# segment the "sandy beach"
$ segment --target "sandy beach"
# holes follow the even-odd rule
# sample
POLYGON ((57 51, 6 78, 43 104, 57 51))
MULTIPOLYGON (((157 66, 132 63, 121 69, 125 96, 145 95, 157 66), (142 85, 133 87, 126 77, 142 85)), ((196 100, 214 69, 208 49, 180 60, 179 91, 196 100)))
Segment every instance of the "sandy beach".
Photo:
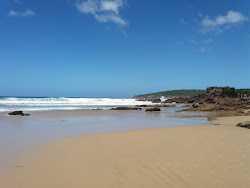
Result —
POLYGON ((188 187, 207 188, 248 188, 250 184, 250 130, 243 128, 233 126, 239 122, 250 120, 250 116, 239 116, 237 117, 225 117, 214 121, 215 125, 185 126, 157 128, 110 133, 80 136, 67 137, 45 145, 40 146, 20 160, 18 163, 8 167, 0 173, 0 187, 7 188, 67 188, 72 187, 76 188, 85 187, 92 188, 119 187, 123 188, 142 187, 146 188, 171 187, 184 188, 188 187))
POLYGON ((172 1, 104 0, 56 0, 52 1, 38 0, 2 0, 0 8, 0 69, 0 188, 250 188, 250 84, 249 80, 250 18, 250 1, 244 0, 213 1, 209 0, 172 1))

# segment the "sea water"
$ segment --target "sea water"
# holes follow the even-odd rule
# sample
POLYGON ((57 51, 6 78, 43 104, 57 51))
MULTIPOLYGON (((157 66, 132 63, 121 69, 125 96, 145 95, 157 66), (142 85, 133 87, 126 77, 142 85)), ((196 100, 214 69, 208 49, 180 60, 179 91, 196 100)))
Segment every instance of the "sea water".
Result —
POLYGON ((147 105, 152 105, 151 101, 139 101, 135 99, 117 98, 77 98, 55 97, 4 97, 0 97, 0 113, 8 112, 17 110, 21 110, 26 112, 47 111, 70 110, 74 110, 91 109, 100 108, 107 109, 112 107, 123 106, 147 105))

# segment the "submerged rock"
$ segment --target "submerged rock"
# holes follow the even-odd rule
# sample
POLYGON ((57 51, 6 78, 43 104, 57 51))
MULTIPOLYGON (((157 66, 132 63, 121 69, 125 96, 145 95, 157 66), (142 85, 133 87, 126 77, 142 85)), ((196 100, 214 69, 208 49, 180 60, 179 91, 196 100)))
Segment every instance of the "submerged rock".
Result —
POLYGON ((161 111, 161 109, 156 107, 152 108, 147 108, 145 112, 152 112, 157 111, 157 112, 161 111))
POLYGON ((237 124, 236 126, 241 127, 247 128, 250 129, 250 121, 245 121, 247 122, 242 122, 237 124))
POLYGON ((175 107, 175 105, 173 104, 159 103, 161 104, 157 104, 154 106, 159 107, 175 107))
POLYGON ((111 110, 142 110, 142 108, 134 107, 118 107, 114 108, 109 109, 111 110))

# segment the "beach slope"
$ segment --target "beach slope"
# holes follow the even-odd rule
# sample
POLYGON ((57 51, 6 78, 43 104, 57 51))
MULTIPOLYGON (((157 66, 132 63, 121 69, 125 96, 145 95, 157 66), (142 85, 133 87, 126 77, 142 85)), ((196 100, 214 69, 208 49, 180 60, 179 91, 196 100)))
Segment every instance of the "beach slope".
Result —
POLYGON ((159 128, 121 132, 71 137, 62 139, 42 146, 29 154, 17 163, 10 166, 4 171, 0 173, 0 187, 7 188, 84 188, 137 188, 141 187, 146 188, 158 188, 162 187, 177 188, 186 188, 190 187, 199 188, 250 188, 250 130, 233 126, 238 122, 250 120, 249 116, 244 117, 233 117, 221 118, 215 121, 216 125, 209 125, 174 127, 159 128))

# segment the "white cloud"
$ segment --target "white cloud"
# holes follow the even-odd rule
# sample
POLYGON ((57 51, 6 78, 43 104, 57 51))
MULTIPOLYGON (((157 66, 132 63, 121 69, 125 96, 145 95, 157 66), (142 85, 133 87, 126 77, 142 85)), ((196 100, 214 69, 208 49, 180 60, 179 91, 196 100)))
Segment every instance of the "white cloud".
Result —
POLYGON ((10 16, 32 16, 37 15, 31 10, 27 10, 24 12, 19 12, 12 10, 10 10, 8 14, 10 16))
POLYGON ((122 25, 126 25, 127 24, 126 21, 125 21, 117 15, 115 14, 96 14, 95 17, 99 22, 106 23, 110 21, 111 21, 118 24, 122 25))
POLYGON ((117 14, 119 14, 119 8, 121 8, 125 5, 124 4, 122 0, 108 1, 104 0, 106 1, 101 1, 101 9, 104 11, 112 11, 116 13, 117 14))
POLYGON ((124 7, 125 5, 125 0, 86 0, 82 1, 78 1, 76 4, 77 9, 82 13, 88 14, 92 14, 95 18, 98 21, 102 23, 114 22, 115 23, 123 26, 127 25, 127 22, 122 18, 121 17, 119 13, 120 9, 124 7))
POLYGON ((87 13, 95 14, 98 8, 97 2, 93 0, 87 0, 89 1, 84 1, 80 3, 79 1, 76 5, 76 6, 80 12, 88 14, 87 13))
POLYGON ((213 42, 213 40, 212 39, 208 39, 203 41, 205 44, 209 44, 213 42))
POLYGON ((222 32, 222 31, 227 29, 232 28, 232 26, 236 25, 241 24, 248 20, 244 15, 239 12, 233 11, 229 11, 228 10, 227 15, 223 16, 222 15, 218 15, 215 19, 211 19, 207 16, 203 19, 201 23, 203 32, 204 31, 218 31, 222 32))

